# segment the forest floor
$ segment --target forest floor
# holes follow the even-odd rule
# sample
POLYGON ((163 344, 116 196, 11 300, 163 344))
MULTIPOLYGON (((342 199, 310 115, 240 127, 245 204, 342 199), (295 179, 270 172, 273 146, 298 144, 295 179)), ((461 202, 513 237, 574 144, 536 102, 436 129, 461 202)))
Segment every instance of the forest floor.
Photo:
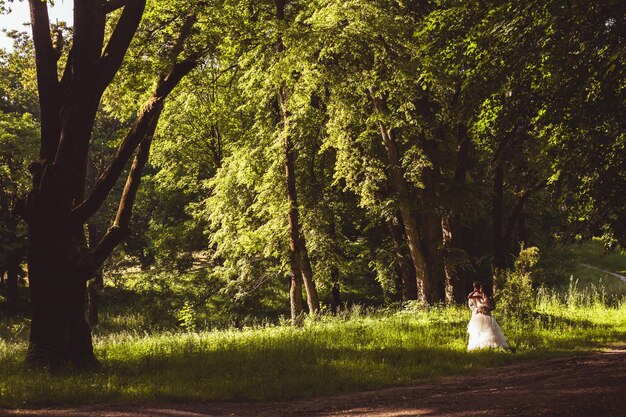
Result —
POLYGON ((105 417, 148 416, 169 417, 230 416, 236 417, 277 416, 323 417, 332 416, 370 416, 374 417, 439 416, 467 417, 484 416, 518 416, 619 417, 626 409, 626 346, 621 346, 599 352, 551 359, 535 360, 488 369, 477 370, 476 375, 444 378, 437 381, 410 387, 395 388, 329 397, 294 401, 248 402, 164 403, 108 404, 63 408, 27 410, 0 410, 0 415, 15 416, 85 417, 90 416, 105 417))

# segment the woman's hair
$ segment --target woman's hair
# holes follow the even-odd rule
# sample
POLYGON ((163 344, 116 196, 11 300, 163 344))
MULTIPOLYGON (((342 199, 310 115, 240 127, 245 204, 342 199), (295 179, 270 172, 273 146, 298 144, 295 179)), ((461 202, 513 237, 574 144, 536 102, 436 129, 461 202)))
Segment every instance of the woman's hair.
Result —
POLYGON ((483 295, 484 293, 487 297, 491 297, 492 295, 491 289, 487 286, 482 286, 482 287, 483 295))
POLYGON ((474 288, 479 288, 483 287, 483 286, 482 282, 478 281, 474 281, 472 284, 474 288))

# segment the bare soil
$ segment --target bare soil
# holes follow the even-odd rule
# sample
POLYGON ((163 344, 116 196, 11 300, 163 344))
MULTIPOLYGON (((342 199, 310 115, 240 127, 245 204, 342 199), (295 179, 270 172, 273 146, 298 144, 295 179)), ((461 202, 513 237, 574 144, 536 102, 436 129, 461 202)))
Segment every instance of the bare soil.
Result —
POLYGON ((107 404, 58 409, 16 410, 0 410, 0 415, 8 416, 101 417, 124 417, 128 416, 151 417, 187 417, 210 416, 214 417, 291 416, 311 417, 346 416, 398 417, 402 416, 507 417, 513 416, 626 417, 626 349, 621 347, 601 352, 571 357, 526 362, 478 371, 473 376, 451 377, 427 384, 307 400, 266 402, 213 402, 186 404, 164 403, 120 404, 107 404))

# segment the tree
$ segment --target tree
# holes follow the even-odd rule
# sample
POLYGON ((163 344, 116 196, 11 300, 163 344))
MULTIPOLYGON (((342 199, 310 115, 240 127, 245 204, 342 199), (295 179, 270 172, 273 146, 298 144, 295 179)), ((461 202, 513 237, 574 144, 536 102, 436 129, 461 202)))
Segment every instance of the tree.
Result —
POLYGON ((136 33, 145 9, 145 0, 107 1, 95 6, 87 0, 75 0, 73 36, 63 71, 59 71, 62 43, 58 37, 52 38, 46 1, 29 0, 36 63, 40 110, 41 134, 39 160, 32 165, 32 187, 27 197, 19 202, 15 210, 28 223, 28 261, 32 314, 30 341, 27 360, 35 365, 57 367, 68 362, 80 368, 94 366, 97 362, 93 352, 90 330, 84 315, 86 282, 120 242, 128 235, 130 216, 143 169, 149 153, 150 144, 165 98, 185 75, 196 65, 193 59, 177 61, 187 36, 181 28, 180 37, 171 44, 171 53, 174 63, 158 80, 156 87, 137 117, 130 131, 120 144, 116 153, 88 196, 85 196, 87 163, 91 137, 98 108, 104 92, 115 76, 136 33), (134 150, 137 150, 113 224, 94 249, 86 245, 83 226, 98 210, 118 179, 134 150), (112 29, 108 34, 108 24, 112 29))

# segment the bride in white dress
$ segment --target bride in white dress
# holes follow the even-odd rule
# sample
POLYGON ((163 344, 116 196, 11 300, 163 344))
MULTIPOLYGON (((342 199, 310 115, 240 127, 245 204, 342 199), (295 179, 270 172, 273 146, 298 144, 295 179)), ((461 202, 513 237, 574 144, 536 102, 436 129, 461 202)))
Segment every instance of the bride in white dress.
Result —
POLYGON ((495 309, 495 304, 492 297, 485 291, 481 283, 473 282, 474 290, 468 296, 468 304, 472 312, 472 317, 468 325, 469 341, 467 351, 486 348, 509 348, 509 344, 503 334, 501 328, 495 319, 491 315, 491 311, 495 309))

